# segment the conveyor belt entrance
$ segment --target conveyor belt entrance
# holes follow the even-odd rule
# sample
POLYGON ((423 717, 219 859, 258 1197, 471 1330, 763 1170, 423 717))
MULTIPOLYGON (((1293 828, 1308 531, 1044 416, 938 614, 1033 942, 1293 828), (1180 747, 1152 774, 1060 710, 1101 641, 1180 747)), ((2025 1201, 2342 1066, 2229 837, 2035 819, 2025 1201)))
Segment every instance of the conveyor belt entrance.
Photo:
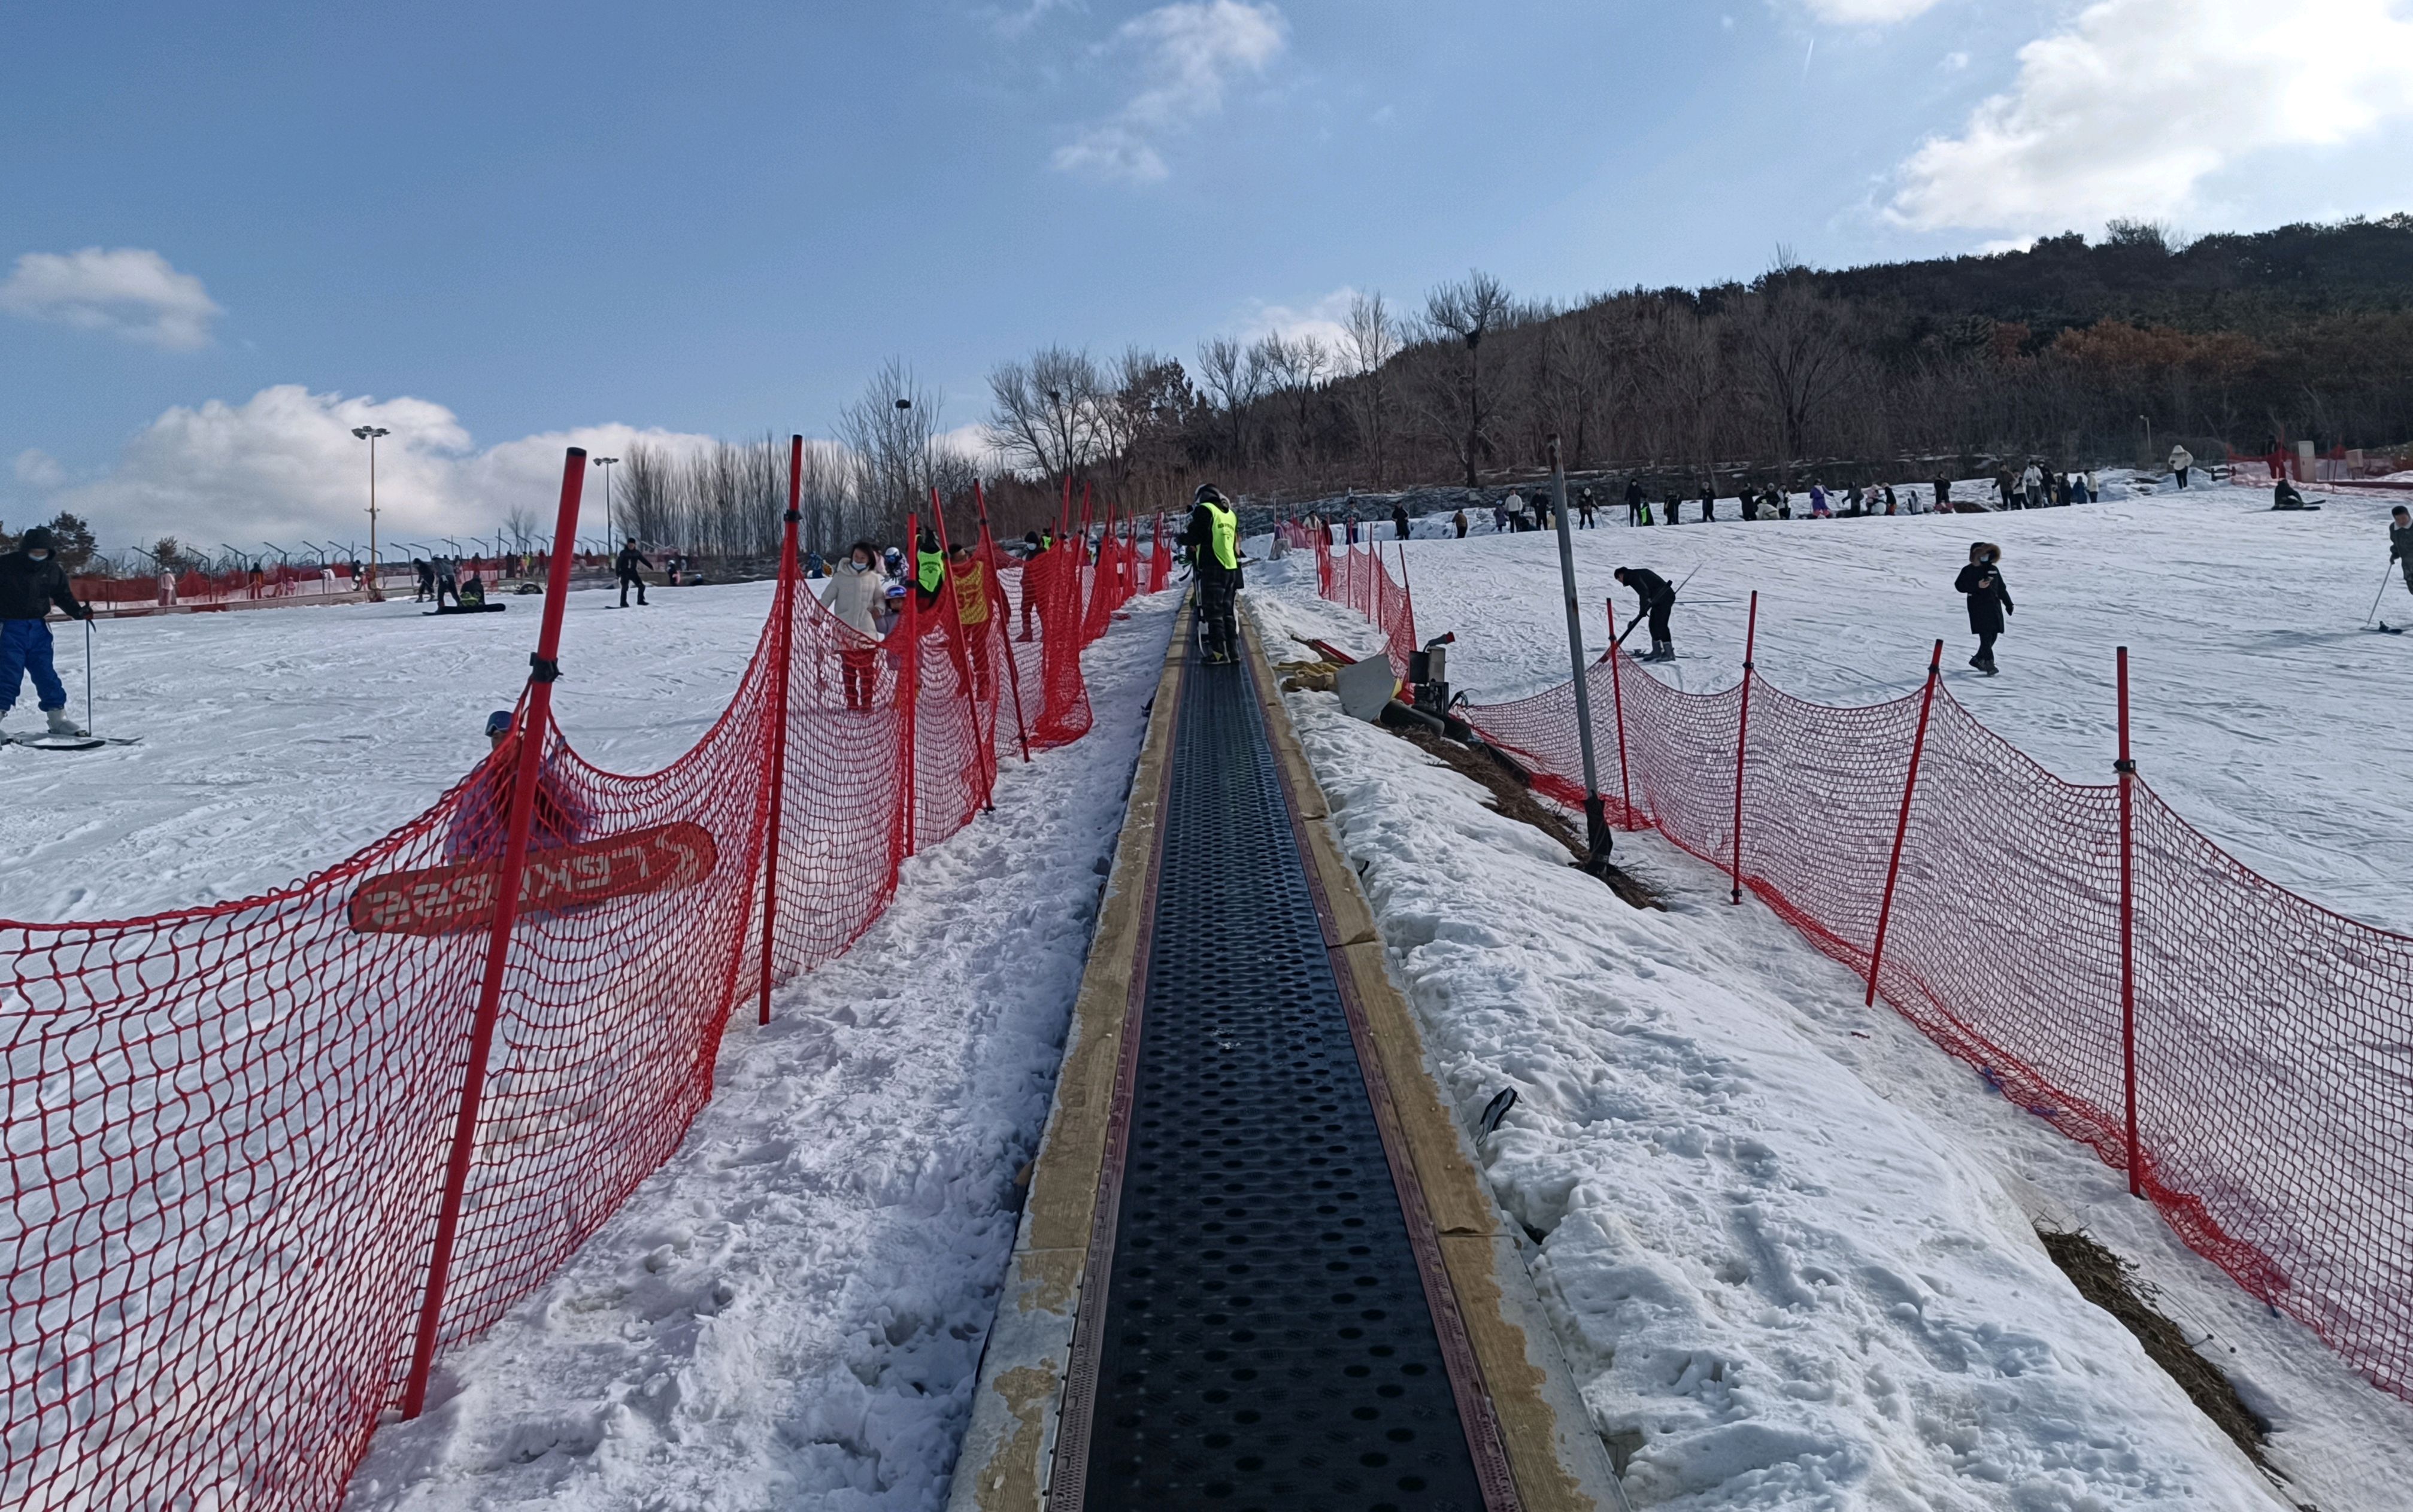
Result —
POLYGON ((1051 1512, 1216 1507, 1358 1512, 1498 1508, 1516 1504, 1499 1439, 1418 1195, 1404 1202, 1394 1172, 1407 1169, 1361 1067, 1359 1046, 1247 666, 1191 666, 1182 680, 1142 1000, 1126 1046, 1125 1101, 1110 1139, 1089 1285, 1076 1335, 1049 1500, 1051 1512))

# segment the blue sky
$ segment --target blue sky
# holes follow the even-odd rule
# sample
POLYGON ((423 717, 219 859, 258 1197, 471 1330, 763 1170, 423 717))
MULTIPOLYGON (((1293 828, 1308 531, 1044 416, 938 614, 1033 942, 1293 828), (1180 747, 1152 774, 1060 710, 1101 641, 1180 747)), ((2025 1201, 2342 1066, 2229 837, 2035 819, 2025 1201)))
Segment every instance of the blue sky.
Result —
POLYGON ((430 522, 475 523, 570 438, 825 429, 878 363, 898 355, 948 395, 947 424, 978 419, 989 366, 1045 342, 1191 352, 1202 336, 1311 321, 1353 287, 1413 306, 1430 284, 1479 265, 1532 296, 1752 276, 1782 244, 1821 265, 1966 250, 2140 213, 2195 231, 2408 207, 2401 164, 2413 155, 2413 10, 2394 0, 2113 0, 2092 7, 1967 0, 1754 0, 1738 5, 1141 2, 637 7, 14 4, 0 82, 0 521, 76 505, 121 538, 325 521, 358 507, 348 422, 404 420, 392 477, 430 522))

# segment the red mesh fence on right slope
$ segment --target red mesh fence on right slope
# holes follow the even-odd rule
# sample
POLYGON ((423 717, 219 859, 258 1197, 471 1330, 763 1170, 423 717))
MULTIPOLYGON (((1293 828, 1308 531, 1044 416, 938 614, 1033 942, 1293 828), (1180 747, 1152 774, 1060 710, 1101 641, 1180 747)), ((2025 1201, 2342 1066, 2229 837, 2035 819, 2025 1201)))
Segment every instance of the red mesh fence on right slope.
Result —
MULTIPOLYGON (((2383 1389, 2413 1400, 2413 940, 2341 917, 2258 875, 2195 830, 2138 778, 2130 833, 2139 1182, 2177 1233, 2254 1295, 2305 1323, 2383 1389)), ((2123 990, 2120 788, 2062 781, 1989 730, 1939 686, 1912 790, 1877 988, 1896 1008, 2021 1105, 2127 1169, 2123 990)), ((1869 972, 1919 713, 1919 695, 1860 709, 1813 705, 1753 680, 1736 824, 1743 688, 1687 695, 1634 666, 1601 660, 1587 673, 1601 780, 1613 823, 1649 829, 1739 880, 1822 950, 1862 976, 1869 972)), ((1572 685, 1463 712, 1484 738, 1530 765, 1538 787, 1573 805, 1584 798, 1572 685)), ((1326 554, 1326 596, 1365 607, 1364 568, 1326 554)), ((1377 619, 1396 644, 1403 615, 1377 619)))
MULTIPOLYGON (((840 623, 792 569, 732 702, 701 742, 659 772, 622 776, 584 762, 527 697, 515 735, 419 817, 333 868, 265 896, 138 918, 54 924, 0 921, 0 1030, 6 1036, 5 1362, 0 1362, 0 1505, 15 1508, 334 1508, 382 1411, 409 1405, 439 1352, 488 1327, 557 1269, 677 1147, 710 1095, 717 1049, 732 1010, 855 942, 888 905, 904 859, 975 821, 1004 758, 1078 737, 1090 721, 1078 659, 1091 607, 1073 550, 1011 564, 982 542, 980 565, 877 639, 840 623), (533 774, 516 924, 496 929, 522 773, 533 774)), ((567 676, 609 676, 570 651, 567 676)))

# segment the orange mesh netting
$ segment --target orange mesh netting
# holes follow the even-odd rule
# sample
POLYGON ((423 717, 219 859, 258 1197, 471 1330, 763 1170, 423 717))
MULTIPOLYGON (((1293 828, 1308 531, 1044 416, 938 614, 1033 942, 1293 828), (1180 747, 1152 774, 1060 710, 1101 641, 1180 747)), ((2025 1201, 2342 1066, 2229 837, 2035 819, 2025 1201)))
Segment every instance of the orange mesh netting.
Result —
MULTIPOLYGON (((970 572, 876 641, 842 624, 796 575, 792 522, 776 607, 730 704, 704 740, 663 771, 636 777, 583 761, 551 721, 549 686, 532 678, 516 735, 420 816, 356 855, 276 893, 135 919, 69 924, 2 922, 11 1208, 0 1230, 8 1280, 2 1505, 27 1508, 334 1508, 381 1411, 417 1409, 433 1356, 487 1327, 556 1269, 676 1147, 711 1094, 716 1048, 732 1011, 857 940, 889 903, 903 859, 968 825, 987 801, 1001 756, 1076 739, 1090 720, 1078 661, 1085 613, 1071 550, 1010 564, 983 534, 970 572), (496 915, 518 854, 517 917, 498 940, 496 915), (1012 631, 1028 604, 1033 639, 1012 631)), ((556 556, 539 670, 552 661, 570 557, 556 556)), ((562 540, 574 521, 582 453, 567 459, 562 540)))
MULTIPOLYGON (((2134 1033, 2134 1182, 2185 1241, 2255 1295, 2307 1325, 2383 1389, 2413 1399, 2413 940, 2338 916, 2257 874, 2180 818, 2139 777, 2126 779, 2132 815, 2124 829, 2121 788, 2058 779, 1978 722, 1932 677, 1923 692, 1869 708, 1833 708, 1793 698, 1756 678, 1715 695, 1687 693, 1606 656, 1586 673, 1601 785, 1611 823, 1649 829, 1739 880, 1821 950, 1865 977, 1887 916, 1874 991, 2014 1101, 2130 1171, 2128 1056, 2134 1033), (2130 947, 2123 950, 2123 850, 2130 947)), ((1518 701, 1463 710, 1470 726, 1532 769, 1537 787, 1576 807, 1584 800, 1574 687, 1567 683, 1518 701)), ((1398 650, 1414 639, 1405 602, 1384 594, 1371 553, 1318 551, 1324 595, 1367 611, 1398 650)))

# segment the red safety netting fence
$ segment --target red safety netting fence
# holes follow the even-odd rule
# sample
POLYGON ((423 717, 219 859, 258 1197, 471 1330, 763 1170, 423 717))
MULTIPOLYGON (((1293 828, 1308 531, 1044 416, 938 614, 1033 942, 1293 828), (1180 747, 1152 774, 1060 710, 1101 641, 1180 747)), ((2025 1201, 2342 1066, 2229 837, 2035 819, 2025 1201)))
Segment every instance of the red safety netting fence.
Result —
MULTIPOLYGON (((970 824, 989 799, 1000 759, 1077 738, 1090 723, 1078 656, 1089 624, 1108 624, 1132 574, 1088 571, 1070 549, 1014 563, 982 536, 934 595, 908 594, 896 628, 875 639, 838 621, 796 573, 792 514, 774 610, 730 704, 703 741, 659 772, 630 777, 585 762, 551 720, 550 687, 570 556, 558 554, 518 733, 425 813, 355 856, 279 891, 221 905, 98 923, 0 923, 7 1065, 6 1365, 0 1379, 0 1504, 12 1508, 334 1508, 381 1413, 420 1409, 434 1358, 494 1321, 555 1270, 677 1146, 710 1094, 717 1046, 731 1013, 856 941, 890 901, 903 859, 970 824)), ((574 526, 583 453, 567 461, 559 538, 574 526)))
POLYGON ((1354 608, 1385 632, 1388 642, 1386 650, 1396 676, 1407 677, 1412 654, 1417 650, 1412 595, 1406 586, 1406 557, 1403 548, 1399 555, 1399 579, 1395 582, 1376 548, 1349 547, 1337 556, 1332 549, 1328 527, 1286 521, 1277 526, 1287 547, 1312 550, 1316 557, 1320 593, 1324 597, 1354 608))
MULTIPOLYGON (((1606 812, 1622 829, 1651 828, 1748 889, 2004 1094, 2124 1170, 2184 1240, 2256 1296, 2307 1325, 2383 1389, 2413 1399, 2413 938, 2345 918, 2258 875, 2188 825, 2138 776, 2126 752, 2126 657, 2121 653, 2120 776, 2107 786, 2061 780, 1981 725, 1931 673, 1921 692, 1874 707, 1835 708, 1794 698, 1757 678, 1747 652, 1743 683, 1718 694, 1686 694, 1614 656, 1595 662, 1586 680, 1606 812)), ((1529 766, 1538 787, 1577 807, 1585 800, 1573 684, 1462 713, 1482 737, 1529 766)), ((1348 601, 1363 570, 1335 562, 1325 596, 1348 601)), ((1401 610, 1377 622, 1399 645, 1401 610)))

